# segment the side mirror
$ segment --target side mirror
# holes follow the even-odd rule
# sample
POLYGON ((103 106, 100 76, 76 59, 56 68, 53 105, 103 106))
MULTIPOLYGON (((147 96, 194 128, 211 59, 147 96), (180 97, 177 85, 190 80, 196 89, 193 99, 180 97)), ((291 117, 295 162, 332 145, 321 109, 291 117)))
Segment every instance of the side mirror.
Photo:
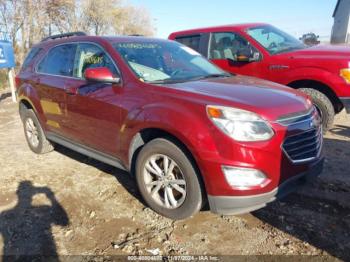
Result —
POLYGON ((106 67, 99 67, 95 68, 89 68, 85 70, 84 75, 85 79, 90 82, 94 82, 111 83, 116 83, 116 84, 120 83, 120 77, 113 77, 113 75, 111 71, 106 67))
POLYGON ((260 59, 260 53, 258 52, 254 52, 249 56, 242 54, 238 54, 233 61, 238 62, 252 62, 259 61, 260 59))
POLYGON ((237 55, 236 60, 238 62, 250 62, 250 58, 248 56, 244 55, 237 55))

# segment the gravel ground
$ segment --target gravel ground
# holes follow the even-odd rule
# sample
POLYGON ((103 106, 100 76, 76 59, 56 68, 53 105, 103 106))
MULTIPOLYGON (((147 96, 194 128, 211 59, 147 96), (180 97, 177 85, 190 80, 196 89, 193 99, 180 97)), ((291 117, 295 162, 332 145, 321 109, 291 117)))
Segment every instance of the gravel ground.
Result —
POLYGON ((221 216, 204 211, 187 220, 174 222, 158 215, 143 204, 134 182, 127 173, 86 157, 62 147, 57 147, 54 152, 44 155, 36 155, 30 151, 25 141, 22 126, 17 111, 17 105, 11 102, 8 92, 3 92, 0 97, 0 255, 29 254, 41 253, 55 255, 147 255, 151 254, 176 255, 318 255, 327 260, 350 260, 350 174, 349 170, 350 158, 350 124, 344 112, 337 116, 335 127, 325 136, 325 149, 327 158, 324 171, 319 180, 305 186, 282 201, 277 201, 265 208, 250 214, 238 216, 221 216))

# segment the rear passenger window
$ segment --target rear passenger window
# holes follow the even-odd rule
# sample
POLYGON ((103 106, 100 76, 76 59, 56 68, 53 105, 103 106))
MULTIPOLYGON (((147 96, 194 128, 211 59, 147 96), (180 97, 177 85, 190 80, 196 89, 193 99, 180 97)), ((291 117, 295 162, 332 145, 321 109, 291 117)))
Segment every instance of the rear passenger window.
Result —
POLYGON ((65 44, 67 45, 62 45, 52 48, 46 56, 40 63, 37 68, 38 73, 44 73, 53 75, 66 76, 73 76, 73 68, 76 49, 76 44, 65 44))
POLYGON ((200 35, 193 35, 189 36, 180 36, 175 38, 176 41, 189 47, 199 52, 200 46, 200 35))
POLYGON ((43 49, 41 48, 34 48, 36 47, 32 48, 26 57, 22 65, 22 70, 26 70, 29 65, 33 60, 40 52, 43 49))

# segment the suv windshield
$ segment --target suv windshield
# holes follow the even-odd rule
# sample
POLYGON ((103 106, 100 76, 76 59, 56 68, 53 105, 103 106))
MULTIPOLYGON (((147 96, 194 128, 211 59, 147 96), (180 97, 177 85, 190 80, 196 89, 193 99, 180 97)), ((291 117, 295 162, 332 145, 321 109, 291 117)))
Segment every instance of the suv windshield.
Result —
POLYGON ((274 54, 291 51, 293 50, 302 49, 306 48, 306 46, 298 40, 292 36, 272 26, 258 26, 260 27, 249 28, 246 33, 249 35, 262 45, 269 53, 274 54))
POLYGON ((195 51, 190 48, 175 42, 163 42, 131 42, 115 43, 114 47, 120 54, 140 80, 143 81, 153 83, 164 83, 181 82, 213 77, 224 77, 229 75, 211 63, 195 51))

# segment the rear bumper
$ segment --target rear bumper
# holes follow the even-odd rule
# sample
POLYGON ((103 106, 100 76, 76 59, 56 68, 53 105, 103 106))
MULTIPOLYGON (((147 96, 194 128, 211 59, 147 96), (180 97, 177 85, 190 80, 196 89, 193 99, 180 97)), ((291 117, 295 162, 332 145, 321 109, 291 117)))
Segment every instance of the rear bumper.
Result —
POLYGON ((343 104, 345 108, 347 113, 350 114, 350 97, 346 97, 348 98, 342 98, 340 99, 343 104))
POLYGON ((248 196, 213 196, 209 195, 208 198, 211 211, 215 213, 226 215, 233 215, 247 213, 261 208, 267 205, 268 203, 280 198, 281 198, 294 191, 301 185, 305 183, 305 181, 314 179, 322 173, 324 160, 322 157, 318 162, 311 166, 308 171, 295 176, 282 183, 280 186, 269 192, 263 194, 248 196))

